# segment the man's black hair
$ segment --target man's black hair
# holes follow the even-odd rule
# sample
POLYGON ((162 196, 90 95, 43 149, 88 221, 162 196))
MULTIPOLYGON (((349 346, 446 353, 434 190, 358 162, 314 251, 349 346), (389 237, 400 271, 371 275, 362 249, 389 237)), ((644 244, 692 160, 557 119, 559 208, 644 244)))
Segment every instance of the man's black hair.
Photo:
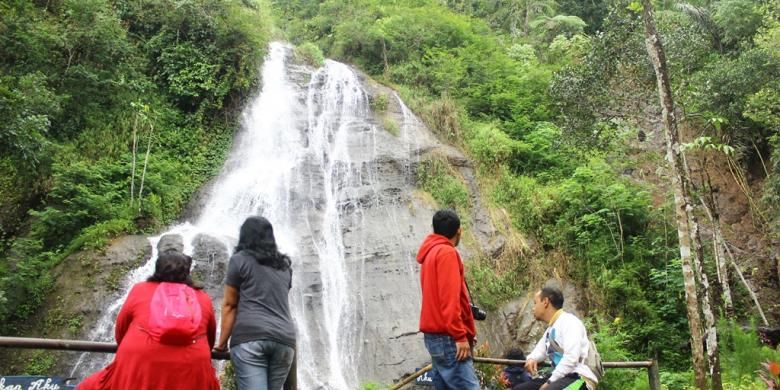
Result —
POLYGON ((433 232, 448 238, 453 238, 460 227, 460 220, 457 214, 452 210, 448 209, 444 209, 436 212, 433 217, 433 232))
POLYGON ((564 298, 563 294, 560 289, 553 287, 543 287, 540 292, 540 300, 545 298, 549 299, 550 303, 552 304, 554 308, 558 309, 562 308, 564 302, 564 298))

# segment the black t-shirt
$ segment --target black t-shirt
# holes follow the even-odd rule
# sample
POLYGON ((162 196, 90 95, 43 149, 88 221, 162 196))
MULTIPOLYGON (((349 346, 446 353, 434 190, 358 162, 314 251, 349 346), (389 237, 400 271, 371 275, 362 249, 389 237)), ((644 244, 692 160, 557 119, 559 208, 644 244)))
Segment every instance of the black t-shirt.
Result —
POLYGON ((231 332, 230 347, 246 342, 257 340, 272 340, 295 348, 296 337, 295 326, 290 314, 288 295, 291 284, 292 270, 288 269, 283 270, 260 264, 255 258, 239 251, 230 258, 225 283, 238 289, 239 297, 236 321, 231 332))

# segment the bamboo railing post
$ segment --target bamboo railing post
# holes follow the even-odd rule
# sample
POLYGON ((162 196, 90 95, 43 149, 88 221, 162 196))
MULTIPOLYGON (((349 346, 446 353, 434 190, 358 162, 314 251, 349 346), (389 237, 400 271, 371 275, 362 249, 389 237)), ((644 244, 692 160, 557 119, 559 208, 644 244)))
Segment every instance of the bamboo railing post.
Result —
POLYGON ((661 390, 661 385, 660 381, 659 368, 656 360, 651 360, 651 364, 648 368, 648 372, 649 386, 650 390, 661 390))
POLYGON ((418 377, 422 375, 426 372, 432 369, 432 364, 428 364, 428 365, 419 370, 413 374, 409 376, 400 382, 391 387, 390 390, 397 390, 402 388, 409 383, 413 381, 418 377))

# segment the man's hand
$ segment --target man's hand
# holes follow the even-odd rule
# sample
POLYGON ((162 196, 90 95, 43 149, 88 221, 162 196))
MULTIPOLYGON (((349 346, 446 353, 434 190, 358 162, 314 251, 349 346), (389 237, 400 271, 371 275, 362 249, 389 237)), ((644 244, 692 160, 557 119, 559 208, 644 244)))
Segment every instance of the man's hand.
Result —
POLYGON ((217 345, 213 347, 213 351, 216 352, 227 352, 228 350, 227 346, 225 345, 217 345))
POLYGON ((536 361, 532 359, 527 359, 525 365, 525 370, 531 374, 532 376, 536 375, 537 369, 537 361, 536 361))
POLYGON ((461 361, 468 359, 471 355, 471 348, 470 344, 468 340, 460 342, 456 342, 456 349, 457 347, 456 355, 456 360, 461 361))

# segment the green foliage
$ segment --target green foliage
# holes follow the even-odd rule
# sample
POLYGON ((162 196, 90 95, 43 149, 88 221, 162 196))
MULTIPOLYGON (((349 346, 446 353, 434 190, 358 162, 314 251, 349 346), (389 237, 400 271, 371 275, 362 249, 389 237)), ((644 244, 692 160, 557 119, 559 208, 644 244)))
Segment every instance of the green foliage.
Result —
POLYGON ((422 161, 417 169, 417 178, 422 189, 430 193, 437 202, 440 207, 453 209, 457 211, 463 216, 470 207, 470 202, 468 192, 464 184, 445 160, 435 158, 422 161))
POLYGON ((501 273, 496 273, 496 265, 494 260, 487 257, 471 258, 467 266, 468 273, 468 279, 473 290, 473 297, 480 306, 488 310, 495 310, 499 308, 501 304, 510 300, 522 294, 523 290, 523 286, 520 282, 524 270, 519 262, 514 262, 514 269, 501 273))
POLYGON ((107 220, 123 212, 118 207, 126 189, 126 172, 113 164, 90 164, 86 162, 79 162, 66 165, 57 163, 53 164, 53 186, 48 196, 47 206, 43 210, 31 212, 35 219, 32 236, 43 241, 45 247, 51 248, 70 241, 83 229, 102 220, 107 220))
POLYGON ((569 176, 576 165, 575 158, 578 151, 563 142, 561 130, 552 123, 544 122, 537 122, 535 129, 526 134, 521 136, 520 142, 517 143, 512 160, 509 165, 514 173, 534 176, 544 181, 569 176))
MULTIPOLYGON (((596 344, 603 361, 628 361, 632 360, 634 356, 627 348, 627 344, 630 339, 630 337, 622 327, 619 316, 613 323, 608 323, 602 322, 598 323, 599 332, 591 332, 593 340, 596 344)), ((639 389, 648 388, 646 369, 606 369, 604 378, 599 382, 599 388, 615 390, 620 389, 639 389)))
POLYGON ((67 307, 64 306, 64 300, 61 296, 57 298, 57 306, 53 309, 46 313, 46 318, 44 321, 44 330, 45 334, 58 331, 65 328, 71 336, 76 336, 81 330, 83 318, 83 315, 70 315, 66 313, 67 307))
POLYGON ((0 127, 0 191, 3 201, 0 205, 0 323, 13 330, 12 320, 21 320, 33 313, 52 285, 47 272, 67 255, 83 247, 98 249, 115 235, 157 228, 176 218, 195 189, 217 171, 228 149, 242 101, 257 84, 258 70, 270 36, 271 22, 264 2, 240 0, 199 0, 179 2, 84 0, 69 0, 54 2, 13 1, 0 3, 0 115, 5 119, 0 127), (130 195, 134 131, 138 138, 133 202, 130 195), (139 194, 147 145, 150 152, 144 180, 143 194, 139 194))
POLYGON ((325 59, 323 54, 320 48, 311 42, 305 42, 295 47, 295 54, 298 61, 302 62, 311 66, 319 67, 323 65, 325 59))
POLYGON ((559 0, 558 3, 560 12, 571 15, 575 15, 581 18, 586 24, 585 32, 589 34, 593 34, 601 30, 602 23, 606 16, 608 11, 608 2, 599 0, 589 1, 585 2, 577 0, 559 0))
POLYGON ((724 379, 733 384, 741 386, 747 384, 760 384, 755 375, 762 363, 769 360, 774 361, 780 361, 780 351, 771 349, 767 345, 762 345, 753 325, 746 329, 733 322, 722 320, 719 324, 722 360, 724 369, 724 379))
POLYGON ((397 136, 400 134, 400 130, 395 122, 390 118, 386 116, 382 118, 382 126, 386 131, 395 136, 397 136))
POLYGON ((709 117, 717 116, 727 119, 728 125, 724 128, 724 132, 740 142, 758 138, 767 134, 767 129, 745 120, 742 113, 752 108, 754 111, 761 96, 767 96, 765 80, 773 80, 775 75, 780 72, 780 62, 767 51, 760 49, 752 49, 742 52, 737 58, 721 57, 707 64, 705 68, 698 72, 691 78, 688 92, 681 97, 692 111, 702 113, 709 117), (750 107, 751 96, 754 106, 750 107))
POLYGON ((39 351, 34 352, 28 360, 23 375, 41 375, 45 376, 50 375, 56 363, 55 356, 48 351, 39 351))
POLYGON ((12 156, 29 168, 34 168, 40 161, 49 148, 47 137, 51 124, 51 116, 60 112, 59 99, 46 85, 47 79, 45 75, 38 72, 23 75, 17 79, 10 77, 0 77, 0 115, 5 119, 0 126, 0 151, 3 155, 12 156))
POLYGON ((482 169, 492 169, 497 166, 505 166, 509 164, 510 159, 513 155, 516 148, 517 141, 512 140, 508 135, 492 124, 484 123, 475 123, 470 131, 467 132, 466 139, 467 148, 475 159, 482 169))
POLYGON ((388 105, 388 95, 381 93, 376 94, 370 97, 369 105, 372 110, 376 113, 381 114, 386 112, 388 105))
POLYGON ((753 1, 743 0, 722 0, 714 3, 714 8, 713 19, 723 33, 724 43, 731 45, 735 45, 744 42, 750 41, 760 26, 762 21, 762 14, 757 3, 753 1))

